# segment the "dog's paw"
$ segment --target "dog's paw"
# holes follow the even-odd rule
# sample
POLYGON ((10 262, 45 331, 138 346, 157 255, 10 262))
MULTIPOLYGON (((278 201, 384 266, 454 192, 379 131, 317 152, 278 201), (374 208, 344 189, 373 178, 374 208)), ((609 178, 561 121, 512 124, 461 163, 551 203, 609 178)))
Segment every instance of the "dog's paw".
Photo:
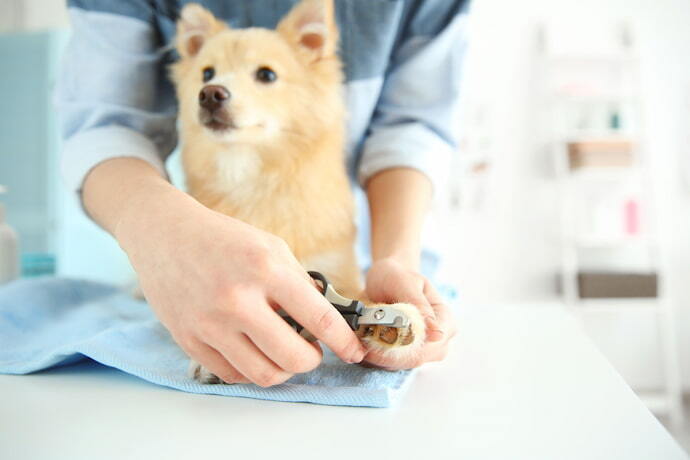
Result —
MULTIPOLYGON (((418 308, 413 305, 405 303, 396 303, 394 304, 379 304, 381 305, 398 310, 409 318, 409 327, 405 328, 396 328, 384 326, 363 326, 358 329, 357 334, 361 340, 370 350, 374 350, 389 355, 405 356, 417 352, 426 340, 425 322, 418 308)), ((376 308, 378 304, 367 305, 368 308, 376 308)))
POLYGON ((188 371, 189 377, 194 379, 203 384, 225 384, 225 382, 214 374, 195 361, 191 360, 189 364, 188 371))

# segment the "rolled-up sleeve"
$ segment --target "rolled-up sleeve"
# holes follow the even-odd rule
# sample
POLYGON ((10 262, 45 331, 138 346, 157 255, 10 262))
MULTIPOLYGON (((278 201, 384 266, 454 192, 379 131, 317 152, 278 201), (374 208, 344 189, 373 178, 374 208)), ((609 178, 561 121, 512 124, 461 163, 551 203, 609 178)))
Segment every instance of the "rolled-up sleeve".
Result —
POLYGON ((63 142, 61 165, 64 180, 69 188, 80 196, 83 181, 92 168, 108 159, 118 157, 131 157, 143 159, 165 175, 164 161, 176 145, 175 117, 176 111, 174 93, 165 73, 165 49, 161 43, 153 21, 148 20, 147 2, 134 1, 110 2, 131 15, 102 9, 103 2, 69 1, 72 35, 64 55, 55 95, 63 142))
POLYGON ((459 104, 460 78, 462 62, 466 47, 466 1, 436 0, 421 2, 407 22, 401 41, 391 59, 383 87, 362 148, 362 154, 358 169, 358 179, 363 188, 370 178, 382 170, 398 167, 408 167, 416 169, 427 175, 434 185, 441 182, 448 172, 451 157, 457 146, 457 112, 459 104))

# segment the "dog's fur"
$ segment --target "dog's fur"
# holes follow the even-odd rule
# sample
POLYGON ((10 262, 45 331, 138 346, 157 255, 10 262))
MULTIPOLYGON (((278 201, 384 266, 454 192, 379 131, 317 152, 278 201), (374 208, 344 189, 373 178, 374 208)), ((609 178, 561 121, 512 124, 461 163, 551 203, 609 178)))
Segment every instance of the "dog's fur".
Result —
MULTIPOLYGON (((335 23, 332 0, 303 0, 284 17, 275 31, 260 28, 232 29, 197 4, 185 5, 178 24, 176 45, 181 58, 171 69, 177 90, 180 112, 183 162, 189 193, 207 207, 244 221, 283 238, 305 269, 321 271, 344 296, 363 299, 362 282, 354 251, 355 232, 353 199, 344 163, 345 110, 342 92, 343 74, 337 52, 338 29, 335 23), (210 84, 230 92, 220 108, 211 112, 200 107, 200 91, 210 84), (259 81, 257 70, 268 67, 278 77, 272 82, 259 81), (204 83, 202 76, 208 68, 214 68, 214 75, 204 83)), ((359 335, 374 348, 411 350, 424 341, 424 323, 417 309, 400 306, 412 320, 413 343, 403 346, 380 341, 377 334, 359 335)))

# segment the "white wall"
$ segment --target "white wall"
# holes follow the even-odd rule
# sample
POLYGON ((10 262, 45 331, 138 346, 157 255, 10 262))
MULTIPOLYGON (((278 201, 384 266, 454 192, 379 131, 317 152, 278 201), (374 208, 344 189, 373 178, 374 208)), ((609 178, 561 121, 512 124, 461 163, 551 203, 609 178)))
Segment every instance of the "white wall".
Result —
MULTIPOLYGON (((635 31, 640 56, 647 140, 659 204, 658 211, 665 224, 661 236, 672 270, 668 283, 676 309, 684 380, 690 386, 690 190, 686 180, 690 162, 690 97, 690 3, 685 0, 558 0, 525 0, 518 2, 503 0, 481 0, 474 3, 472 44, 466 65, 465 98, 470 107, 480 105, 491 125, 487 130, 491 133, 491 164, 483 207, 479 212, 467 210, 455 218, 451 228, 458 256, 453 270, 459 279, 461 293, 466 302, 512 301, 556 298, 554 277, 560 262, 556 188, 547 153, 539 143, 532 110, 534 102, 530 93, 534 32, 537 22, 578 24, 584 40, 596 24, 628 21, 635 31)), ((658 368, 655 364, 655 331, 649 317, 633 315, 626 319, 617 315, 590 319, 587 328, 630 382, 639 388, 658 385, 658 368)))
POLYGON ((65 8, 66 0, 3 0, 0 3, 0 33, 4 32, 24 30, 36 30, 65 27, 68 23, 67 13, 65 8))

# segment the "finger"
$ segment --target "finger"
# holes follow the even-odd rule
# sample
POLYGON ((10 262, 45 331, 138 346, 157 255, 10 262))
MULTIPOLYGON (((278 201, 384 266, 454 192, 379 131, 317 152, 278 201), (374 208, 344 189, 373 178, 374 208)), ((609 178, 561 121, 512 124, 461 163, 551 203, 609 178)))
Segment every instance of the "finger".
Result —
POLYGON ((258 309, 254 310, 255 322, 245 325, 245 332, 251 340, 267 357, 284 370, 290 373, 302 373, 310 371, 317 367, 322 359, 322 352, 318 344, 311 344, 298 334, 288 323, 272 310, 267 308, 258 309))
POLYGON ((370 350, 363 361, 369 366, 372 366, 392 371, 393 370, 410 369, 420 365, 420 355, 416 353, 413 355, 402 356, 390 353, 386 353, 378 350, 370 350))
POLYGON ((457 332, 457 326, 456 321, 453 317, 451 309, 444 299, 433 286, 429 282, 429 290, 430 302, 436 314, 436 317, 440 328, 446 336, 446 340, 450 340, 457 332))
POLYGON ((393 370, 410 369, 418 367, 427 362, 443 360, 446 356, 449 344, 448 339, 440 342, 426 343, 419 352, 409 355, 405 355, 401 356, 390 353, 386 353, 372 349, 365 358, 363 364, 392 371, 393 370))
POLYGON ((251 383, 248 379, 233 366, 216 350, 212 347, 200 341, 196 341, 193 345, 190 350, 186 350, 191 357, 226 383, 230 384, 237 383, 251 383))
POLYGON ((361 361, 365 355, 366 351, 364 347, 341 315, 307 279, 288 273, 275 283, 272 299, 280 305, 295 320, 328 346, 332 351, 344 361, 353 363, 361 361))
POLYGON ((424 288, 423 291, 425 296, 428 300, 431 305, 443 303, 445 302, 444 298, 440 294, 433 284, 429 280, 425 278, 424 288))
POLYGON ((428 330, 427 339, 430 342, 435 342, 442 341, 447 331, 443 330, 446 328, 446 319, 448 315, 447 308, 442 297, 428 279, 424 278, 423 294, 429 303, 430 307, 434 312, 435 323, 434 324, 434 328, 428 330))
POLYGON ((457 326, 455 320, 452 318, 450 308, 444 303, 432 304, 436 310, 438 319, 443 331, 443 336, 442 340, 435 342, 429 342, 424 345, 421 355, 423 362, 436 361, 441 361, 446 357, 451 341, 457 332, 457 326))
POLYGON ((425 277, 411 277, 409 282, 402 283, 398 288, 398 293, 396 301, 410 303, 417 306, 425 321, 427 341, 437 341, 441 339, 443 335, 436 332, 440 329, 435 317, 435 312, 425 294, 426 285, 429 284, 425 277))
POLYGON ((442 361, 446 357, 450 343, 450 339, 451 337, 447 337, 447 340, 440 342, 431 343, 426 345, 423 350, 420 358, 422 363, 423 362, 442 361))
POLYGON ((240 333, 227 338, 223 344, 213 346, 223 355, 223 357, 243 375, 256 384, 263 387, 267 387, 282 383, 290 378, 292 374, 285 371, 272 362, 246 335, 240 333))
POLYGON ((422 277, 409 277, 410 281, 402 283, 399 287, 398 297, 398 301, 411 303, 417 306, 425 319, 428 318, 435 319, 435 313, 425 295, 424 290, 426 279, 422 277))

